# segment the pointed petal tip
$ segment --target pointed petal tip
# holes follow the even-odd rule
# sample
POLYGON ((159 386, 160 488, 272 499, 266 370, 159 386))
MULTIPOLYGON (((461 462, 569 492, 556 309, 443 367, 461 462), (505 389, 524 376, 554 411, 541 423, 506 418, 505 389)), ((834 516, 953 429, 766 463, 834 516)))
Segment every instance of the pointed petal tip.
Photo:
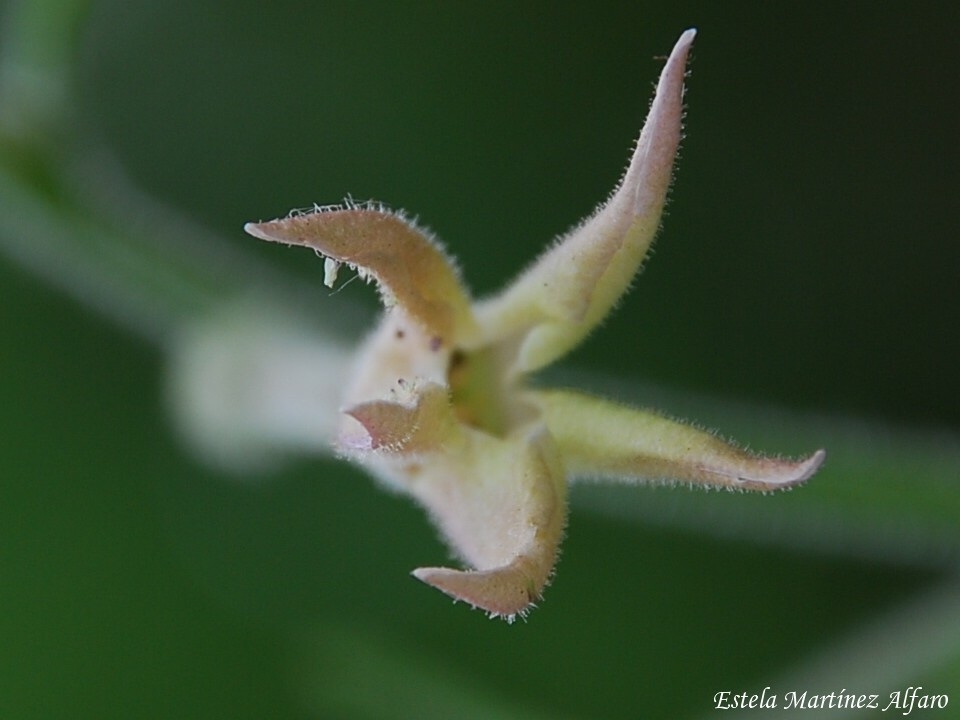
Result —
POLYGON ((264 229, 267 223, 260 223, 248 222, 243 227, 244 231, 250 235, 259 239, 270 241, 274 240, 265 231, 264 229))
POLYGON ((414 411, 410 408, 392 401, 372 401, 341 409, 341 414, 350 419, 342 424, 337 443, 346 452, 387 451, 398 452, 408 444, 413 434, 412 429, 416 424, 414 411))
POLYGON ((664 75, 670 76, 670 70, 677 65, 683 66, 678 72, 684 73, 688 54, 698 33, 697 28, 690 28, 681 33, 667 59, 667 63, 664 69, 664 75))
POLYGON ((404 386, 409 395, 405 400, 375 400, 358 403, 341 409, 341 414, 346 421, 342 422, 338 443, 345 451, 366 450, 384 451, 395 454, 402 453, 428 452, 436 449, 456 435, 457 424, 453 416, 446 387, 436 383, 427 381, 422 383, 415 382, 404 386))
POLYGON ((341 414, 354 421, 345 423, 338 437, 338 444, 349 450, 371 450, 380 444, 376 439, 378 426, 370 410, 371 403, 364 403, 350 407, 340 409, 341 414))
POLYGON ((798 472, 794 482, 798 484, 806 481, 816 473, 822 465, 826 458, 826 450, 821 448, 804 460, 800 461, 797 465, 798 472))
POLYGON ((349 455, 366 453, 375 449, 373 439, 367 430, 359 423, 354 423, 347 429, 341 429, 336 439, 336 446, 339 450, 344 452, 349 455))
POLYGON ((683 32, 678 40, 677 46, 691 45, 696 36, 698 31, 697 28, 689 28, 683 32))
POLYGON ((780 460, 767 459, 760 461, 773 466, 768 474, 741 478, 735 489, 757 490, 762 492, 766 492, 789 489, 804 483, 812 477, 822 465, 826 457, 825 449, 819 449, 808 457, 801 460, 791 462, 780 460))
POLYGON ((285 228, 281 219, 276 220, 259 222, 249 222, 245 223, 243 228, 246 233, 260 240, 277 243, 294 244, 302 244, 295 238, 290 236, 289 229, 285 228))
POLYGON ((461 571, 440 567, 418 568, 411 573, 415 578, 441 591, 456 601, 463 601, 478 609, 484 610, 492 617, 502 617, 511 623, 518 614, 522 617, 533 607, 536 599, 530 589, 520 582, 511 566, 487 571, 461 571))

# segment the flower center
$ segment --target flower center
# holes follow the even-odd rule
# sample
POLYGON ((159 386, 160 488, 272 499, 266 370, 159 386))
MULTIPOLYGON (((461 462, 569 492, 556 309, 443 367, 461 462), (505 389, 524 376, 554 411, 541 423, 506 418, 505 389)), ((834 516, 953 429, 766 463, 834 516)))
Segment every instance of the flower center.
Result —
POLYGON ((496 437, 504 437, 515 427, 531 418, 531 410, 519 397, 521 390, 515 383, 507 383, 498 351, 489 346, 468 352, 456 348, 450 355, 447 376, 454 412, 461 422, 496 437))

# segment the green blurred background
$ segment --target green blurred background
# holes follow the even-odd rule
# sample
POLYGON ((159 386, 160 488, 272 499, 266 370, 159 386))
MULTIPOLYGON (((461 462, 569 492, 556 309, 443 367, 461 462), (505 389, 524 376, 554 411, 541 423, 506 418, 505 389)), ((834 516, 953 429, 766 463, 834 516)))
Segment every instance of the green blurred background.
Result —
MULTIPOLYGON (((806 489, 765 499, 642 488, 617 497, 618 512, 589 497, 575 502, 556 582, 528 622, 507 626, 450 603, 405 575, 417 565, 443 562, 447 555, 419 511, 344 464, 301 458, 268 475, 239 478, 198 463, 173 431, 164 401, 165 353, 146 337, 74 300, 68 264, 43 274, 0 256, 0 718, 95 718, 691 718, 709 716, 717 690, 758 691, 873 627, 957 577, 960 395, 957 111, 960 12, 950 3, 449 3, 155 2, 19 3, 0 2, 8 55, 25 7, 71 16, 65 60, 70 91, 57 126, 4 137, 3 167, 55 209, 84 195, 59 184, 82 157, 88 183, 118 164, 142 191, 233 245, 262 273, 319 285, 323 266, 308 254, 255 243, 241 225, 312 204, 374 198, 416 214, 445 240, 477 295, 493 290, 605 197, 625 164, 664 56, 685 27, 699 28, 689 82, 686 139, 665 226, 649 266, 618 312, 567 363, 601 385, 613 376, 639 402, 675 397, 701 419, 771 452, 841 451, 806 489), (900 537, 921 539, 901 556, 891 554, 900 537)), ((829 690, 887 693, 918 683, 960 705, 960 641, 919 669, 860 681, 840 670, 829 690)), ((927 636, 900 623, 904 657, 923 650, 927 636)), ((357 282, 337 298, 374 308, 375 294, 357 282)))

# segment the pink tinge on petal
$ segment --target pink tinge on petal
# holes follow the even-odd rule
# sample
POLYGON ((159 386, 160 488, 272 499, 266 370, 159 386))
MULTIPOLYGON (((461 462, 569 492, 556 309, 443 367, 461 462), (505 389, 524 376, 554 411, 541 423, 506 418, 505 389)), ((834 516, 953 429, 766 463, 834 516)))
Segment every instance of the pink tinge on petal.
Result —
POLYGON ((446 388, 434 383, 426 383, 415 389, 413 403, 409 404, 386 400, 377 400, 359 403, 342 411, 356 421, 342 431, 338 443, 346 450, 379 450, 396 453, 427 452, 437 449, 458 431, 446 388))
POLYGON ((421 568, 413 574, 454 598, 508 619, 522 612, 539 599, 552 574, 566 519, 566 487, 562 465, 550 436, 542 427, 523 431, 502 440, 469 430, 463 434, 464 443, 456 455, 440 453, 420 468, 420 474, 409 490, 431 514, 451 547, 470 569, 465 571, 446 568, 421 568))
POLYGON ((627 170, 614 194, 596 212, 552 247, 501 294, 484 302, 477 311, 484 337, 520 337, 511 369, 518 373, 531 372, 546 366, 571 350, 606 316, 629 286, 646 255, 658 229, 672 175, 673 164, 681 138, 685 68, 695 31, 690 29, 681 35, 663 68, 657 90, 627 170))
POLYGON ((672 169, 681 137, 681 125, 683 109, 683 82, 689 52, 696 35, 696 29, 689 29, 681 35, 671 53, 661 74, 655 96, 629 166, 618 191, 630 196, 629 209, 637 217, 660 214, 671 179, 672 169))
POLYGON ((804 483, 816 473, 826 459, 826 450, 819 449, 806 458, 794 461, 780 458, 753 457, 753 467, 741 469, 731 468, 729 476, 732 488, 759 491, 766 491, 786 489, 804 483))
POLYGON ((417 579, 440 590, 455 600, 466 602, 475 608, 482 609, 494 617, 501 617, 511 621, 518 615, 523 616, 541 597, 546 581, 537 575, 536 566, 527 558, 519 558, 507 566, 485 571, 460 571, 447 568, 419 568, 412 573, 417 579))
POLYGON ((377 280, 387 305, 398 303, 411 317, 443 342, 454 343, 461 335, 470 335, 474 328, 468 296, 453 265, 437 244, 425 233, 399 215, 374 207, 352 207, 324 209, 263 223, 248 223, 244 230, 260 239, 309 247, 334 261, 356 268, 361 275, 367 274, 377 280))

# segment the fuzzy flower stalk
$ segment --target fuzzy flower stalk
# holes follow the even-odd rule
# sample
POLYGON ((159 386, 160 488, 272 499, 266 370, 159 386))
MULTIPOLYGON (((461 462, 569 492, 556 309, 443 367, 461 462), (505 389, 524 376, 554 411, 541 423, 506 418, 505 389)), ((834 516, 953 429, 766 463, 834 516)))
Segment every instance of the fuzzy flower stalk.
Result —
POLYGON ((400 215, 370 203, 318 208, 274 221, 247 224, 246 232, 265 240, 309 247, 325 258, 325 281, 332 286, 342 264, 377 284, 387 311, 353 359, 352 376, 344 388, 336 450, 394 489, 410 495, 426 509, 465 568, 421 567, 413 575, 456 599, 508 620, 526 613, 540 598, 552 576, 566 522, 568 483, 580 479, 607 479, 619 482, 677 482, 750 491, 770 491, 794 486, 812 476, 825 456, 820 450, 799 462, 750 454, 707 432, 648 411, 630 408, 575 391, 528 388, 527 377, 567 354, 597 326, 631 284, 658 230, 681 134, 685 69, 695 30, 683 32, 664 66, 649 114, 619 187, 595 213, 558 241, 512 283, 492 297, 472 302, 455 268, 435 239, 400 215))

